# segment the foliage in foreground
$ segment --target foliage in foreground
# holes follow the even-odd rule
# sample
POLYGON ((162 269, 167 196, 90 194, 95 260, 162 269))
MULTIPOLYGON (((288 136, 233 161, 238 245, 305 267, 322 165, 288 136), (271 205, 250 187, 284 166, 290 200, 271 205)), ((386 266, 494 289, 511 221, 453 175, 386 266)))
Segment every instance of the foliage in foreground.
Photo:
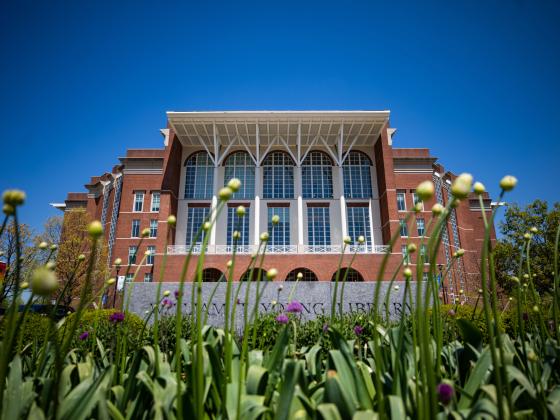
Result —
MULTIPOLYGON (((183 299, 190 299, 197 311, 186 317, 179 311, 171 318, 161 319, 168 295, 158 288, 152 310, 143 322, 131 321, 131 313, 125 312, 86 312, 92 301, 91 278, 96 259, 97 242, 103 231, 99 222, 90 223, 91 252, 77 312, 57 323, 49 316, 43 344, 18 346, 27 314, 18 315, 14 303, 8 308, 0 355, 0 417, 5 418, 114 418, 326 419, 417 418, 560 418, 560 356, 558 247, 560 231, 557 227, 553 248, 554 282, 545 305, 533 282, 531 256, 532 231, 525 234, 519 251, 519 264, 512 280, 514 297, 507 312, 498 306, 494 255, 489 236, 494 216, 482 211, 486 229, 481 261, 482 292, 476 309, 442 306, 438 298, 436 260, 429 260, 430 270, 425 289, 417 286, 414 297, 410 283, 413 272, 407 266, 403 306, 414 306, 413 312, 392 321, 376 310, 363 317, 339 316, 334 311, 324 319, 304 324, 298 321, 301 305, 293 300, 284 313, 262 318, 244 308, 242 337, 236 335, 234 315, 237 291, 230 280, 235 266, 235 253, 227 277, 225 324, 220 330, 206 325, 200 289, 201 275, 188 292, 182 277, 177 297, 177 307, 182 307, 183 299)), ((437 255, 443 226, 451 208, 470 193, 473 178, 463 173, 452 186, 453 198, 445 208, 434 206, 427 242, 428 255, 437 255)), ((31 277, 31 290, 45 297, 59 289, 55 275, 47 268, 38 268, 31 277)), ((16 191, 4 195, 8 216, 13 218, 24 199, 16 191)), ((265 279, 250 275, 258 304, 261 282, 274 279, 275 269, 269 269, 265 279)), ((219 213, 239 184, 233 181, 220 192, 219 213)), ((416 190, 424 201, 434 195, 431 183, 422 183, 416 190)), ((337 275, 332 298, 335 309, 339 291, 346 279, 337 275)), ((515 179, 507 176, 502 182, 503 193, 515 187, 515 179)), ((378 286, 372 299, 374 309, 383 307, 378 286)), ((251 270, 259 267, 264 257, 260 252, 253 260, 251 270)), ((416 277, 420 277, 424 262, 419 254, 416 277)), ((15 297, 27 283, 15 282, 15 297)), ((215 217, 211 217, 201 229, 208 229, 215 217)), ((185 258, 185 273, 191 260, 191 253, 185 258)), ((198 261, 198 272, 202 268, 203 254, 198 261)), ((210 235, 203 235, 203 250, 210 235)), ((269 236, 261 235, 261 247, 269 236)), ((384 278, 383 263, 378 278, 384 278)), ((100 294, 113 284, 110 280, 100 294)), ((478 194, 485 188, 475 185, 478 194)), ((167 220, 173 227, 175 218, 167 220)))

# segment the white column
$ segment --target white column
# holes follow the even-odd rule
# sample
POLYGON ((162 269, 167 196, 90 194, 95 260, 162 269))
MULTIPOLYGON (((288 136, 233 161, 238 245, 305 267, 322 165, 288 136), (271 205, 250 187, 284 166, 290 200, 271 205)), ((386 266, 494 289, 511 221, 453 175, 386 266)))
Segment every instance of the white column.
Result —
MULTIPOLYGON (((212 218, 216 218, 216 214, 215 214, 217 206, 217 196, 216 196, 218 189, 218 168, 216 165, 214 168, 213 191, 213 195, 211 203, 211 212, 212 218)), ((215 247, 216 241, 216 221, 215 219, 211 230, 209 244, 211 249, 215 247)))
MULTIPOLYGON (((348 234, 346 216, 346 206, 344 194, 343 168, 340 165, 338 168, 339 187, 340 199, 341 221, 342 241, 348 234)), ((357 238, 352 238, 353 243, 357 238)))
POLYGON ((255 245, 259 245, 260 235, 260 206, 261 184, 261 169, 259 165, 255 169, 255 197, 254 220, 254 241, 255 245))
POLYGON ((297 198, 297 242, 298 248, 302 248, 304 243, 303 228, 303 205, 302 194, 301 171, 301 167, 297 165, 294 169, 294 178, 295 186, 294 190, 297 198))
POLYGON ((373 217, 372 204, 372 200, 371 198, 368 202, 369 221, 370 227, 370 239, 369 237, 370 243, 367 244, 372 246, 372 250, 373 252, 373 247, 375 244, 373 226, 373 217))

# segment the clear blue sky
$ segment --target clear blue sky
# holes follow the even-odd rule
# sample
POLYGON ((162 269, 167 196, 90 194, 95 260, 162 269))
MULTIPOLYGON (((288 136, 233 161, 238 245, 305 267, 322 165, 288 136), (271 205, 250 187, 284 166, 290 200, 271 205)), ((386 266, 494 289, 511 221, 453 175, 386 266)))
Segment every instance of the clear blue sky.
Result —
POLYGON ((508 172, 519 177, 519 186, 509 199, 525 204, 535 198, 560 201, 557 164, 560 156, 560 1, 441 1, 325 2, 208 2, 176 3, 125 1, 5 2, 0 13, 0 129, 2 169, 0 173, 0 190, 17 186, 29 194, 22 219, 38 229, 49 215, 57 213, 47 203, 64 199, 67 191, 82 191, 90 176, 110 170, 127 148, 160 147, 163 142, 158 130, 165 126, 165 111, 275 109, 391 109, 396 147, 428 147, 450 171, 470 171, 495 194, 500 177, 508 172))

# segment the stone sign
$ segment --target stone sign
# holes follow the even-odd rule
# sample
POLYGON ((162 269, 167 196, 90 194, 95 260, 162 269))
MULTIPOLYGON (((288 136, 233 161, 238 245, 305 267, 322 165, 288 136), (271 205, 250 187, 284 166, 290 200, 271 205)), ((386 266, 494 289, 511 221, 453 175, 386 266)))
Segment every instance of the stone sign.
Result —
MULTIPOLYGON (((291 300, 298 300, 303 305, 302 319, 312 319, 321 315, 330 315, 335 284, 331 282, 294 282, 264 281, 260 283, 261 293, 258 308, 260 313, 282 312, 291 300)), ((342 308, 345 313, 369 313, 373 308, 373 304, 376 282, 347 282, 344 287, 344 294, 342 308)), ((202 284, 202 313, 208 312, 208 323, 215 326, 222 326, 224 321, 226 288, 226 282, 202 284)), ((124 294, 125 304, 128 298, 129 310, 144 318, 146 311, 150 311, 156 300, 157 283, 127 283, 124 294)), ((232 282, 231 308, 237 296, 236 323, 238 329, 243 323, 245 306, 248 302, 247 312, 252 315, 255 302, 256 283, 232 282), (247 298, 247 285, 249 285, 249 293, 247 298)), ((380 308, 385 311, 386 294, 390 293, 388 301, 389 314, 393 318, 398 318, 403 310, 403 301, 405 286, 405 281, 394 282, 390 289, 388 281, 380 283, 380 308)), ((164 313, 174 314, 176 309, 175 293, 179 288, 179 283, 162 283, 161 296, 163 300, 163 292, 169 289, 171 293, 166 302, 172 306, 164 309, 164 313)), ((191 313, 191 304, 192 282, 184 285, 183 311, 186 315, 191 313)), ((340 306, 342 282, 338 286, 337 313, 340 306)), ((414 281, 411 285, 412 297, 416 292, 416 284, 414 281)), ((410 308, 405 304, 407 313, 410 308)))

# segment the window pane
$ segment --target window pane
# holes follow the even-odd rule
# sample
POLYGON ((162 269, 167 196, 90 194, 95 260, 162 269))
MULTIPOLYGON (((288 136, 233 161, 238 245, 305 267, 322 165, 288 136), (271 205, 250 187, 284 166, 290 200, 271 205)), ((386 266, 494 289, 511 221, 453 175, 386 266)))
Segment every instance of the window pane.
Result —
POLYGON ((140 235, 140 220, 136 220, 136 219, 132 221, 131 237, 139 237, 140 235))
POLYGON ((271 245, 290 245, 290 226, 289 207, 268 207, 268 225, 269 239, 268 243, 271 245), (281 219, 277 225, 273 226, 272 221, 272 217, 276 215, 281 219))
POLYGON ((159 192, 155 192, 153 193, 152 194, 152 198, 151 211, 154 212, 158 212, 160 209, 160 194, 159 192))
POLYGON ((143 208, 144 194, 143 192, 136 192, 135 195, 134 208, 134 212, 142 212, 143 208))
POLYGON ((403 219, 401 219, 399 220, 400 226, 400 236, 403 237, 407 237, 408 235, 408 229, 406 223, 407 222, 403 219))
POLYGON ((263 198, 293 198, 294 194, 294 177, 293 173, 294 164, 290 156, 282 152, 271 152, 265 159, 263 163, 263 198))
POLYGON ((189 157, 185 164, 185 199, 211 199, 214 193, 213 189, 214 171, 214 166, 209 155, 205 152, 199 152, 189 157))
POLYGON ((423 218, 419 218, 418 220, 417 218, 417 226, 418 236, 424 236, 425 234, 425 223, 423 218))
POLYGON ((350 152, 343 164, 344 190, 344 196, 347 198, 369 198, 372 196, 371 177, 370 169, 371 163, 369 158, 365 154, 358 152, 350 152))
POLYGON ((398 211, 406 211, 406 204, 405 197, 405 193, 403 192, 398 191, 397 194, 397 207, 398 211))
POLYGON ((304 161, 302 167, 302 194, 304 198, 332 198, 333 194, 332 179, 332 164, 329 158, 322 152, 310 152, 304 161))
POLYGON ((226 159, 225 166, 225 177, 224 175, 225 186, 232 178, 238 178, 241 182, 241 186, 238 192, 233 194, 233 198, 253 199, 255 195, 255 165, 249 154, 245 152, 235 152, 226 159))
POLYGON ((153 281, 153 277, 152 273, 145 273, 144 276, 144 282, 151 282, 153 281))
POLYGON ((250 208, 246 208, 246 212, 245 216, 241 217, 237 215, 237 207, 228 207, 228 217, 227 240, 227 245, 234 245, 233 231, 240 231, 240 238, 236 242, 237 245, 248 245, 249 243, 250 208))
POLYGON ((402 245, 401 247, 401 251, 403 255, 403 260, 405 264, 409 264, 410 262, 410 257, 407 249, 407 245, 402 245))
MULTIPOLYGON (((187 213, 186 240, 186 245, 194 245, 193 241, 194 241, 199 230, 206 219, 209 213, 209 207, 189 207, 187 213)), ((196 242, 197 246, 201 244, 204 238, 204 231, 202 231, 198 238, 196 242)))
POLYGON ((128 264, 136 264, 136 258, 137 250, 137 246, 130 246, 129 249, 128 260, 128 264))
POLYGON ((146 258, 146 264, 150 265, 154 265, 155 246, 149 246, 148 245, 147 250, 149 253, 146 258))
POLYGON ((331 245, 330 234, 329 207, 308 207, 307 213, 308 219, 308 245, 331 245))
POLYGON ((356 243, 359 236, 364 236, 365 240, 365 244, 371 244, 371 233, 369 215, 369 211, 368 207, 347 207, 347 218, 348 234, 354 243, 356 243))
POLYGON ((152 219, 150 222, 150 237, 154 238, 157 237, 158 223, 158 222, 156 219, 152 219))

